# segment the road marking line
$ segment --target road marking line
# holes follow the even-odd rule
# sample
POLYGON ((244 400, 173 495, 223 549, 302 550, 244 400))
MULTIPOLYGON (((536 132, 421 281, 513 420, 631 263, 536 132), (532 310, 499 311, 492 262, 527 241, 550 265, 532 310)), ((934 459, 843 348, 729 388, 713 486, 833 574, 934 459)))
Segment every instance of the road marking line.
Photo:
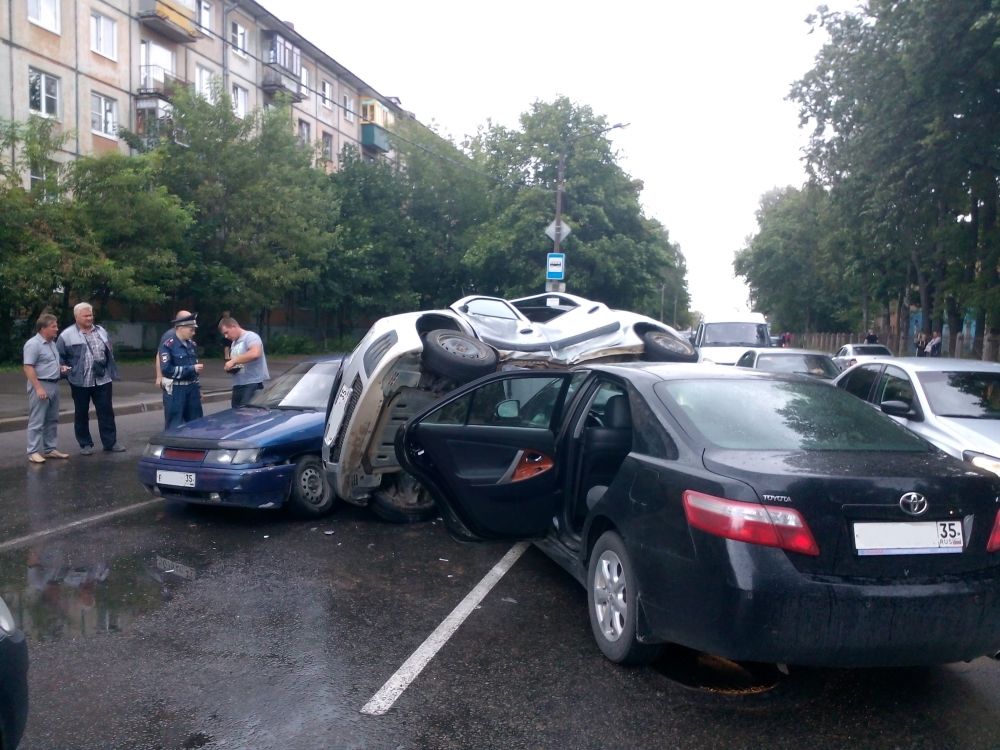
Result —
POLYGON ((399 697, 486 596, 529 546, 527 542, 521 542, 514 545, 503 557, 466 596, 363 707, 361 713, 376 716, 385 714, 399 697))
POLYGON ((0 543, 0 551, 18 547, 41 538, 61 533, 74 528, 94 523, 119 515, 136 511, 163 501, 162 498, 154 498, 136 504, 68 523, 64 525, 41 531, 0 543))

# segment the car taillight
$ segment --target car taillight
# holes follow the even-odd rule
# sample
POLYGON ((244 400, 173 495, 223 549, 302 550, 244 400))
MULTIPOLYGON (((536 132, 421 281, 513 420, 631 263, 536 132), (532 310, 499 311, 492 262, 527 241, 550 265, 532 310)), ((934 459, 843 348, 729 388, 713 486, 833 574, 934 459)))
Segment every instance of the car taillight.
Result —
POLYGON ((993 527, 987 544, 987 552, 994 552, 1000 550, 1000 511, 998 511, 994 521, 993 527))
POLYGON ((687 489, 682 496, 687 522, 693 527, 714 535, 749 543, 775 547, 807 555, 819 556, 819 549, 809 529, 801 515, 793 509, 725 499, 687 489))

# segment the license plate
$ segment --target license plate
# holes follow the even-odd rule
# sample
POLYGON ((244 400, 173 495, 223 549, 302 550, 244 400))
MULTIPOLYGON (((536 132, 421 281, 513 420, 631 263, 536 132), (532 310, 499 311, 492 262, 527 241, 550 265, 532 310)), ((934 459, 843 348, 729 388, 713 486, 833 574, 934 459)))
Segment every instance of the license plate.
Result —
POLYGON ((866 556, 885 555, 959 553, 963 551, 964 543, 963 526, 960 520, 946 521, 907 522, 889 523, 854 523, 853 528, 856 548, 858 555, 866 556))
POLYGON ((179 487, 194 488, 195 486, 196 475, 193 473, 169 471, 160 471, 158 470, 156 474, 156 483, 160 484, 179 487))

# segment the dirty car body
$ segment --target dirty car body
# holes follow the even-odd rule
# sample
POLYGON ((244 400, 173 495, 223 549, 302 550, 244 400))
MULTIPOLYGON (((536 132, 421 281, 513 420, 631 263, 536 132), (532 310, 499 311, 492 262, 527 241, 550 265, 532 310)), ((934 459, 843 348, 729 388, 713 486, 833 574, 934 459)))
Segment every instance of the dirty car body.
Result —
POLYGON ((446 309, 399 314, 377 320, 345 363, 339 388, 331 403, 323 443, 323 459, 328 478, 338 496, 357 505, 369 505, 382 517, 396 521, 417 520, 433 510, 433 500, 401 471, 393 446, 397 430, 408 419, 458 385, 503 368, 566 367, 589 361, 623 361, 644 358, 693 362, 697 355, 691 344, 669 326, 651 318, 571 295, 551 293, 510 300, 485 296, 465 296, 446 309))
POLYGON ((497 373, 456 390, 403 426, 396 443, 398 458, 434 494, 449 530, 459 539, 532 539, 585 586, 592 632, 603 654, 617 663, 636 663, 654 658, 659 644, 671 642, 734 660, 836 667, 924 665, 971 659, 1000 650, 1000 479, 947 455, 857 399, 814 378, 711 365, 629 363, 556 370, 497 373))

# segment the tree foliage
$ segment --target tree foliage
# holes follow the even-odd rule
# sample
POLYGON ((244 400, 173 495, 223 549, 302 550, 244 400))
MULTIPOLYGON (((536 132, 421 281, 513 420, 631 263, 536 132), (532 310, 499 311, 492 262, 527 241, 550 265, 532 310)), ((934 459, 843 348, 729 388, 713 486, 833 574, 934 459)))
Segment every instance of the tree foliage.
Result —
MULTIPOLYGON (((947 319, 954 334, 967 310, 974 310, 981 324, 986 315, 1000 321, 1000 293, 997 282, 1000 137, 1000 8, 994 0, 949 4, 926 0, 871 0, 853 12, 833 13, 822 7, 811 22, 830 36, 810 71, 793 86, 789 97, 799 105, 802 125, 812 128, 806 155, 812 181, 826 190, 825 242, 837 244, 837 254, 826 256, 838 271, 824 282, 820 271, 802 270, 821 286, 813 291, 837 304, 835 317, 864 325, 875 312, 905 312, 912 301, 923 308, 925 330, 947 319)), ((756 295, 774 299, 775 310, 793 308, 797 290, 765 290, 765 279, 744 254, 741 267, 756 295)), ((791 229, 770 226, 771 221, 787 225, 788 212, 770 210, 764 200, 760 212, 766 222, 748 248, 772 246, 775 233, 789 237, 791 229)), ((801 218, 811 222, 810 211, 801 218)))

